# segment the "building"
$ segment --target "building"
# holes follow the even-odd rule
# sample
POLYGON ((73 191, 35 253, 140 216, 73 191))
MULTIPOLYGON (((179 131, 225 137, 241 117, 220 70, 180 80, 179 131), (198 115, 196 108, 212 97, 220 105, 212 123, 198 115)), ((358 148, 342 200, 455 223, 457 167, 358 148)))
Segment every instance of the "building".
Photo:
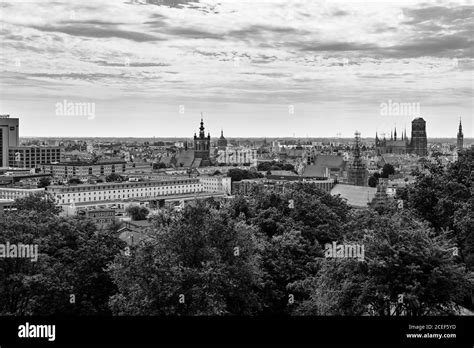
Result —
POLYGON ((461 120, 460 119, 459 126, 459 127, 457 135, 457 146, 456 146, 458 151, 462 150, 463 146, 463 136, 461 120))
POLYGON ((397 139, 397 132, 396 128, 391 134, 390 140, 385 139, 379 139, 376 132, 375 145, 379 155, 388 153, 393 154, 407 154, 411 153, 416 154, 419 156, 428 156, 427 146, 426 123, 423 118, 419 117, 412 121, 412 131, 411 142, 408 138, 405 131, 402 135, 401 139, 397 139))
POLYGON ((410 144, 406 135, 406 130, 402 135, 401 139, 397 139, 397 132, 396 127, 393 133, 392 131, 390 140, 385 140, 387 139, 380 140, 376 132, 376 140, 375 138, 376 145, 379 154, 391 153, 396 154, 406 154, 410 152, 410 144))
POLYGON ((41 165, 54 163, 61 162, 63 154, 61 147, 57 146, 15 146, 9 148, 9 167, 16 168, 25 168, 29 169, 34 168, 41 168, 41 165))
POLYGON ((214 192, 225 193, 229 195, 231 194, 231 178, 226 176, 217 175, 215 176, 202 176, 198 177, 200 182, 202 184, 204 192, 214 192))
POLYGON ((116 221, 115 214, 115 210, 113 209, 107 209, 101 208, 103 209, 82 209, 77 211, 77 215, 86 217, 92 219, 97 225, 102 226, 110 224, 116 221))
POLYGON ((313 156, 310 165, 303 165, 301 168, 301 176, 309 178, 331 178, 337 180, 341 180, 344 176, 344 171, 346 168, 346 162, 342 156, 318 154, 313 156))
POLYGON ((0 199, 0 220, 3 218, 5 209, 9 210, 13 208, 15 204, 16 203, 12 200, 7 199, 9 200, 0 199))
POLYGON ((304 182, 314 184, 319 189, 326 192, 330 192, 335 185, 334 180, 329 179, 327 180, 309 180, 299 177, 299 180, 273 179, 247 179, 232 183, 232 194, 248 195, 251 193, 260 192, 263 190, 273 190, 277 192, 283 192, 287 188, 291 188, 297 182, 304 182))
POLYGON ((225 150, 227 147, 228 143, 223 134, 223 130, 221 130, 221 135, 217 142, 217 148, 220 150, 225 150))
POLYGON ((134 182, 121 182, 90 184, 68 185, 52 185, 47 187, 46 191, 52 194, 59 205, 65 205, 81 203, 95 203, 115 201, 121 201, 131 199, 149 200, 150 199, 166 199, 164 197, 182 194, 193 194, 205 191, 198 178, 178 177, 174 178, 134 182))
POLYGON ((62 149, 58 146, 19 146, 19 118, 10 118, 9 115, 0 115, 0 167, 23 168, 31 169, 40 167, 41 164, 60 162, 62 158, 62 149))
POLYGON ((350 184, 358 186, 368 186, 368 172, 365 164, 362 159, 360 155, 360 133, 356 131, 355 136, 355 140, 354 159, 349 165, 347 176, 348 182, 350 184))
POLYGON ((27 197, 27 196, 32 195, 37 193, 41 193, 45 191, 45 188, 38 188, 35 186, 25 186, 27 187, 22 186, 14 187, 16 186, 10 187, 1 187, 0 185, 0 199, 13 200, 14 200, 27 197))
POLYGON ((9 167, 9 148, 19 146, 19 118, 10 118, 10 115, 0 115, 0 168, 5 167, 9 167))
POLYGON ((206 138, 205 134, 205 130, 202 116, 199 130, 199 138, 195 132, 194 137, 194 159, 201 159, 201 165, 206 166, 210 165, 210 146, 211 138, 209 132, 206 138))
POLYGON ((43 173, 52 175, 56 178, 66 179, 70 177, 76 177, 82 180, 86 180, 92 176, 100 177, 101 176, 107 176, 113 173, 122 174, 127 171, 126 161, 112 161, 110 162, 99 162, 95 163, 85 162, 68 162, 52 163, 41 167, 43 173))
POLYGON ((427 156, 428 153, 427 148, 426 122, 421 117, 413 120, 412 123, 412 134, 410 146, 411 153, 417 154, 419 156, 427 156))
POLYGON ((228 147, 224 149, 219 149, 217 153, 217 162, 220 164, 232 165, 235 164, 240 165, 247 164, 251 166, 257 166, 257 150, 255 149, 239 147, 233 148, 235 147, 228 147))

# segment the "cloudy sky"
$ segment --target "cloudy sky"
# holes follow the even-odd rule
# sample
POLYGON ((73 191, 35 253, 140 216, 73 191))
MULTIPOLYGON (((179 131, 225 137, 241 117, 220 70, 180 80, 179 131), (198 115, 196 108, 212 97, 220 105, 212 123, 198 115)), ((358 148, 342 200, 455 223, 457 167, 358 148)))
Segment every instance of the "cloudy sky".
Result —
POLYGON ((24 1, 0 1, 0 113, 20 118, 20 136, 192 136, 199 126, 200 112, 204 114, 206 130, 216 137, 223 127, 226 136, 295 136, 299 137, 352 136, 356 129, 366 136, 389 132, 392 126, 410 131, 410 121, 419 113, 426 120, 428 137, 455 137, 460 116, 463 122, 465 137, 473 137, 473 67, 474 7, 471 1, 378 1, 254 0, 187 1, 171 0, 24 1), (60 115, 57 103, 85 103, 94 108, 94 115, 60 115), (401 103, 412 108, 397 110, 401 103))

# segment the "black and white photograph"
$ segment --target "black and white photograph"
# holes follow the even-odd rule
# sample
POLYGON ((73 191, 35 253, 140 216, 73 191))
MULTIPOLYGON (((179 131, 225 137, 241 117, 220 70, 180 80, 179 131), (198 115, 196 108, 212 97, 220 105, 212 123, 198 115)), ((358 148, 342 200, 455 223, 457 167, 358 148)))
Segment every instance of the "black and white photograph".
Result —
POLYGON ((0 0, 0 347, 69 345, 230 344, 349 345, 357 344, 470 347, 474 344, 474 190, 472 173, 474 160, 474 2, 467 0, 83 0, 0 0))

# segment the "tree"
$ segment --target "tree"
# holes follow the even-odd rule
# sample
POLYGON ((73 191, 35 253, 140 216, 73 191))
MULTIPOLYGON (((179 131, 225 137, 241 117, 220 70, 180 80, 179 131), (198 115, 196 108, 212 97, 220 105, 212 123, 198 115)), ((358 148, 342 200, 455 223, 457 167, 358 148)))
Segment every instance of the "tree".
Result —
POLYGON ((106 176, 106 182, 121 182, 123 181, 123 177, 118 174, 114 173, 109 174, 111 175, 106 176))
POLYGON ((352 220, 344 227, 347 231, 341 243, 364 245, 364 262, 351 259, 321 259, 321 268, 317 275, 300 282, 295 282, 291 287, 297 290, 306 291, 306 299, 297 306, 294 314, 317 315, 408 315, 412 316, 457 314, 462 299, 472 286, 462 264, 458 263, 452 251, 453 243, 444 236, 435 236, 425 223, 415 219, 410 211, 402 211, 393 215, 380 216, 376 212, 365 211, 356 214, 352 220))
POLYGON ((161 162, 159 163, 153 163, 153 168, 154 170, 159 169, 163 169, 167 167, 165 163, 161 163, 161 162))
POLYGON ((53 196, 44 192, 40 192, 15 200, 15 207, 18 212, 25 212, 31 214, 38 214, 38 217, 49 217, 53 215, 57 215, 63 210, 57 206, 53 196))
POLYGON ((75 177, 71 178, 68 180, 68 184, 73 185, 81 184, 83 182, 78 178, 73 178, 75 177))
POLYGON ((194 206, 187 205, 178 219, 159 219, 166 222, 155 225, 155 230, 146 241, 132 251, 133 257, 119 256, 111 266, 109 270, 120 291, 109 300, 114 314, 129 315, 221 315, 225 314, 246 315, 257 313, 262 308, 258 296, 258 289, 262 286, 259 253, 261 247, 256 229, 242 221, 232 219, 226 209, 215 210, 204 203, 198 203, 194 206))
POLYGON ((0 244, 10 243, 37 246, 37 261, 26 258, 0 258, 0 315, 109 315, 108 299, 117 291, 105 269, 107 265, 125 245, 116 234, 108 231, 99 232, 92 221, 81 217, 68 218, 60 217, 51 201, 35 196, 16 200, 18 211, 6 213, 4 220, 0 222, 0 244))
POLYGON ((49 186, 50 186, 51 182, 51 178, 49 177, 41 177, 38 182, 37 187, 39 188, 43 188, 49 186))
POLYGON ((383 165, 381 176, 383 178, 388 178, 390 174, 391 175, 395 174, 395 169, 392 164, 387 163, 383 165))
POLYGON ((371 187, 377 187, 378 183, 378 179, 374 176, 373 175, 369 178, 368 183, 368 185, 371 187))
POLYGON ((133 218, 131 219, 135 221, 142 220, 146 220, 149 213, 149 211, 146 207, 136 206, 131 206, 126 209, 127 214, 128 214, 133 218))

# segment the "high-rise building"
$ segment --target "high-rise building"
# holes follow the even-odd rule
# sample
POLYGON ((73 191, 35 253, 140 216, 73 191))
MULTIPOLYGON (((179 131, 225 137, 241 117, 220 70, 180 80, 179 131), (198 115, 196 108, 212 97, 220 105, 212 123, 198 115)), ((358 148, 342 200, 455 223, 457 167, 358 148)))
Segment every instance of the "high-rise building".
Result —
POLYGON ((360 186, 367 186, 368 182, 368 172, 365 164, 362 159, 360 155, 360 133, 356 130, 355 137, 355 141, 354 158, 348 169, 348 182, 353 185, 360 186))
POLYGON ((420 117, 412 120, 412 133, 410 146, 411 148, 411 152, 416 154, 419 156, 428 156, 427 146, 426 121, 420 117))
POLYGON ((10 118, 9 115, 0 115, 0 167, 11 167, 32 169, 33 168, 37 168, 42 164, 60 162, 62 157, 62 149, 58 146, 19 146, 19 118, 10 118))
POLYGON ((0 115, 0 167, 9 167, 9 151, 10 147, 17 147, 19 144, 19 118, 10 118, 10 115, 0 115))
POLYGON ((201 116, 201 117, 199 137, 194 134, 194 158, 197 159, 197 158, 201 159, 201 162, 208 162, 210 158, 210 136, 209 132, 206 138, 205 134, 205 130, 202 115, 201 116))
POLYGON ((460 119, 459 125, 459 129, 457 135, 457 149, 458 151, 462 149, 463 147, 463 136, 461 120, 460 119))

